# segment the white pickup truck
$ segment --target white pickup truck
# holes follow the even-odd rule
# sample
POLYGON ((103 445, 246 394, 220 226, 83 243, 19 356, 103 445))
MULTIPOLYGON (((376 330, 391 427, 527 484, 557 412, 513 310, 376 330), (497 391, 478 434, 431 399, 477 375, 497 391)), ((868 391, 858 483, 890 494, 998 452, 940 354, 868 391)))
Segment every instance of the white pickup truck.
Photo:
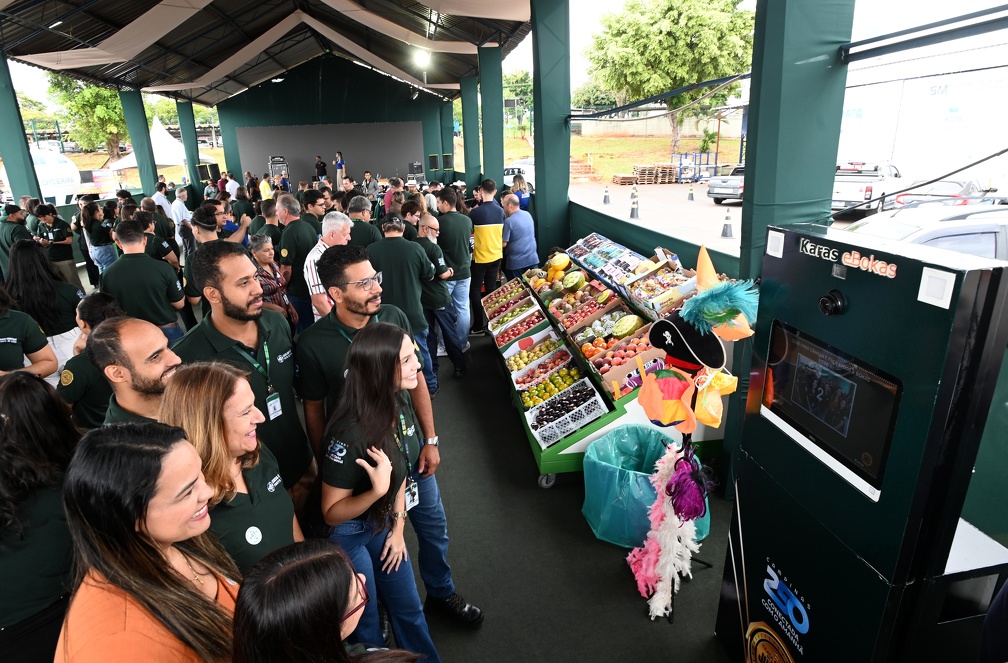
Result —
POLYGON ((901 176, 899 170, 889 162, 872 163, 860 162, 848 162, 837 165, 832 196, 831 209, 835 211, 857 206, 856 209, 865 211, 870 214, 893 208, 896 200, 891 197, 885 197, 887 193, 905 188, 900 181, 901 176), (878 201, 867 204, 860 204, 878 197, 878 201))

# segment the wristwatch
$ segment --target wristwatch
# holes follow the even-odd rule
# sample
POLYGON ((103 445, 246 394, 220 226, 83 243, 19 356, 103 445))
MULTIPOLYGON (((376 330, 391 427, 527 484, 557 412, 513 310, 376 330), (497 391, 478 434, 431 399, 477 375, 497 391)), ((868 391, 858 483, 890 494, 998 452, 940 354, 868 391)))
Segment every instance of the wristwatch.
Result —
POLYGON ((437 447, 439 446, 439 436, 433 436, 435 437, 428 438, 426 439, 425 444, 437 447))

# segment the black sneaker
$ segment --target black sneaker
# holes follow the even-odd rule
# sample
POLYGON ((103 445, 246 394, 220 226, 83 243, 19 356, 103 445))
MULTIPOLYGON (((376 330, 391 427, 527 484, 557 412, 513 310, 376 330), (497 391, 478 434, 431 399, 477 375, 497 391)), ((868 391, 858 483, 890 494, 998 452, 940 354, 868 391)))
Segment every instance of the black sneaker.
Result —
POLYGON ((469 336, 483 336, 487 333, 485 329, 472 329, 469 334, 469 336))
POLYGON ((449 617, 461 625, 471 628, 477 628, 483 623, 484 615, 479 608, 466 602, 464 598, 456 592, 443 600, 428 596, 425 602, 425 610, 437 611, 449 617))
POLYGON ((466 369, 462 368, 456 368, 454 371, 454 378, 461 378, 465 377, 467 372, 466 369))
POLYGON ((388 648, 393 648, 393 640, 391 624, 388 612, 383 603, 379 602, 378 605, 380 628, 385 646, 388 648))

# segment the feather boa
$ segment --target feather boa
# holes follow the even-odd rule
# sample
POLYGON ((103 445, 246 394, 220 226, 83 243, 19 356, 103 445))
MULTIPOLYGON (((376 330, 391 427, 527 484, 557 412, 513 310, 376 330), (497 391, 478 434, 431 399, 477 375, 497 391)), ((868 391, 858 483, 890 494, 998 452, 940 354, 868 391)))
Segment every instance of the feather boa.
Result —
POLYGON ((671 611, 673 594, 679 590, 681 576, 691 576, 691 555, 699 550, 700 544, 695 541, 696 527, 692 520, 682 521, 672 508, 672 500, 665 495, 665 487, 675 474, 677 461, 683 456, 682 450, 671 444, 661 459, 656 464, 656 471, 650 479, 656 490, 658 497, 649 510, 651 528, 643 546, 635 549, 628 555, 627 560, 635 576, 640 594, 649 601, 651 619, 661 616, 667 616, 671 611))

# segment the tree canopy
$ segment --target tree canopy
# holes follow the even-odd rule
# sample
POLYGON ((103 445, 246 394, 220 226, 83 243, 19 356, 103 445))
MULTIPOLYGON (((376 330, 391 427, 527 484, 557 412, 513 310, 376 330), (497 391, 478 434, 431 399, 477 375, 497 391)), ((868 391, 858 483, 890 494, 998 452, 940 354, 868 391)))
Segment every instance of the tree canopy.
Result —
MULTIPOLYGON (((590 63, 589 72, 603 88, 631 101, 642 99, 692 84, 746 72, 751 68, 754 20, 754 12, 738 9, 741 0, 629 0, 621 13, 602 16, 602 33, 595 35, 586 55, 590 63)), ((671 109, 680 108, 710 93, 710 89, 699 89, 665 99, 664 104, 671 109)), ((678 149, 678 112, 671 115, 674 130, 673 151, 678 149)), ((724 102, 731 90, 725 89, 711 99, 709 105, 724 102)))
POLYGON ((577 108, 606 108, 616 106, 616 97, 613 92, 605 89, 596 78, 592 77, 572 93, 572 107, 577 108))
MULTIPOLYGON (((179 120, 176 100, 155 95, 144 95, 144 103, 148 126, 152 126, 154 115, 158 117, 164 125, 178 126, 179 120)), ((193 112, 196 125, 218 125, 219 122, 216 109, 193 104, 193 112)))
POLYGON ((50 94, 63 109, 59 116, 68 123, 67 130, 71 140, 77 143, 84 151, 91 151, 103 145, 107 148, 110 158, 114 160, 119 158, 119 143, 128 139, 128 131, 119 95, 116 90, 83 83, 77 80, 61 74, 48 72, 50 94))

